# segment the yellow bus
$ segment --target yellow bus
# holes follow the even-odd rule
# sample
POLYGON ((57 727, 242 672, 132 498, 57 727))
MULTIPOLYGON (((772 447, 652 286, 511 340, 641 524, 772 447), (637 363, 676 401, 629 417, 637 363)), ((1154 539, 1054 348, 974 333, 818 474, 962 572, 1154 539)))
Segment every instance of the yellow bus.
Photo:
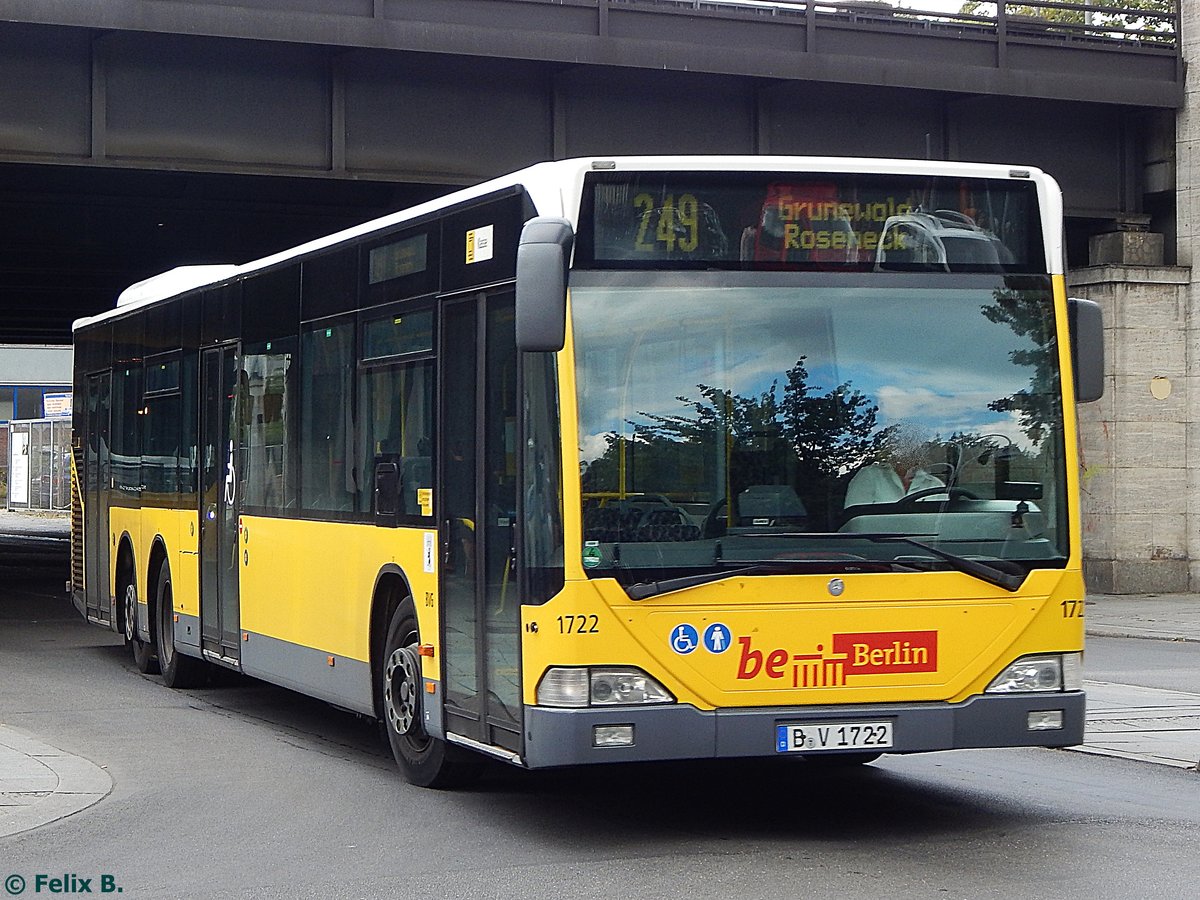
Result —
POLYGON ((422 786, 459 784, 488 756, 531 769, 626 761, 769 756, 854 765, 884 754, 981 747, 1073 745, 1083 738, 1083 614, 1075 403, 1097 397, 1103 385, 1099 308, 1064 296, 1061 193, 1038 169, 948 162, 780 157, 653 157, 549 162, 245 265, 180 268, 127 288, 112 311, 75 323, 73 593, 81 614, 124 635, 138 667, 177 687, 201 685, 214 666, 233 669, 379 720, 405 777, 422 786))

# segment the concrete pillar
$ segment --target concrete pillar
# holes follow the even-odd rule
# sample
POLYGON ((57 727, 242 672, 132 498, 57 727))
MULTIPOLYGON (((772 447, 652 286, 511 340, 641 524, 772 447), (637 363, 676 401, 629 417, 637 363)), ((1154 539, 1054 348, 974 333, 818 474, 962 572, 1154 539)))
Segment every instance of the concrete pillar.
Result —
POLYGON ((1200 240, 1200 0, 1179 0, 1179 38, 1185 69, 1184 103, 1176 118, 1176 182, 1177 260, 1180 266, 1188 266, 1189 280, 1186 290, 1188 313, 1186 331, 1186 356, 1187 376, 1185 406, 1185 433, 1187 457, 1190 462, 1186 487, 1181 503, 1185 509, 1189 542, 1190 590, 1200 589, 1200 252, 1197 247, 1200 240))
POLYGON ((1200 239, 1200 72, 1197 67, 1200 62, 1200 0, 1180 0, 1179 11, 1181 20, 1179 37, 1185 68, 1184 103, 1176 118, 1176 187, 1177 261, 1179 265, 1193 267, 1192 285, 1196 284, 1200 277, 1196 272, 1197 243, 1200 239))
POLYGON ((1192 496, 1200 496, 1199 468, 1189 466, 1188 444, 1200 434, 1192 423, 1200 423, 1200 389, 1193 389, 1192 359, 1200 348, 1199 318, 1190 314, 1193 294, 1189 268, 1103 265, 1074 271, 1068 276, 1068 293, 1100 302, 1105 318, 1106 392, 1099 402, 1079 405, 1082 504, 1085 576, 1089 590, 1104 593, 1151 593, 1189 590, 1193 582, 1189 561, 1200 556, 1200 508, 1193 509, 1192 496))
POLYGON ((1079 406, 1085 577, 1092 592, 1134 593, 1200 590, 1200 121, 1200 0, 1180 0, 1180 40, 1186 71, 1184 106, 1175 119, 1176 268, 1153 264, 1156 241, 1135 216, 1092 242, 1092 267, 1069 273, 1069 293, 1099 301, 1104 309, 1107 368, 1106 396, 1100 402, 1079 406))

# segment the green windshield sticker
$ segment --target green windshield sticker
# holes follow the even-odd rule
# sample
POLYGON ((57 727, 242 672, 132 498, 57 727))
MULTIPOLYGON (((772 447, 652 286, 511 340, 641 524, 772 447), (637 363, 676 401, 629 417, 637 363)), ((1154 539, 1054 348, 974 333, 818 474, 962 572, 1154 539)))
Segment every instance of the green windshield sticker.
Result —
POLYGON ((582 563, 585 568, 595 568, 601 565, 602 561, 602 553, 599 547, 594 545, 589 545, 584 548, 582 555, 582 563))

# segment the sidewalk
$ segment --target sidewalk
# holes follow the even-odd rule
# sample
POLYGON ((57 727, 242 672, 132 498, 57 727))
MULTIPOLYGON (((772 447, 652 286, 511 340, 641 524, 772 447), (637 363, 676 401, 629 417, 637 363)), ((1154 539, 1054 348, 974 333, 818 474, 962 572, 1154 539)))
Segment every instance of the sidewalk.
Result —
POLYGON ((1151 638, 1165 640, 1200 642, 1200 594, 1132 595, 1116 595, 1090 594, 1086 606, 1087 633, 1099 636, 1151 638))
POLYGON ((0 534, 19 536, 36 536, 50 538, 68 538, 70 531, 70 519, 68 511, 41 511, 9 510, 0 503, 0 534))
POLYGON ((28 830, 67 817, 88 807, 104 798, 112 789, 112 780, 106 772, 87 760, 61 751, 4 724, 0 724, 0 838, 28 830))
MULTIPOLYGON (((1153 762, 1183 768, 1200 770, 1200 692, 1195 693, 1085 680, 1088 708, 1084 744, 1079 751, 1153 762)), ((1088 635, 1196 642, 1197 669, 1200 673, 1200 595, 1190 594, 1126 596, 1089 595, 1085 611, 1088 635)))

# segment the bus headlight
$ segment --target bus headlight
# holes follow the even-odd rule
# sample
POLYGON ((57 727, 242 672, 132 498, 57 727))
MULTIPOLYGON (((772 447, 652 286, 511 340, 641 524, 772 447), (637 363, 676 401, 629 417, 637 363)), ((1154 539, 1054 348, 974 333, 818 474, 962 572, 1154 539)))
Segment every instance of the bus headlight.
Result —
POLYGON ((588 703, 588 670, 583 668, 551 668, 545 673, 536 690, 536 703, 541 706, 564 707, 586 707, 588 703))
POLYGON ((613 706, 650 704, 674 702, 674 697, 660 684, 641 670, 633 667, 610 667, 549 668, 537 686, 536 703, 541 706, 580 708, 590 706, 613 706))
POLYGON ((1083 654, 1079 652, 1062 654, 1063 666, 1063 691, 1081 691, 1083 687, 1083 665, 1082 660, 1083 654))
POLYGON ((591 693, 591 701, 593 705, 620 705, 666 703, 673 702, 674 698, 656 681, 638 669, 630 667, 612 667, 590 669, 591 693))
POLYGON ((1032 655, 1018 659, 1001 672, 987 687, 986 693, 1050 692, 1075 691, 1082 689, 1082 662, 1080 653, 1032 655))

